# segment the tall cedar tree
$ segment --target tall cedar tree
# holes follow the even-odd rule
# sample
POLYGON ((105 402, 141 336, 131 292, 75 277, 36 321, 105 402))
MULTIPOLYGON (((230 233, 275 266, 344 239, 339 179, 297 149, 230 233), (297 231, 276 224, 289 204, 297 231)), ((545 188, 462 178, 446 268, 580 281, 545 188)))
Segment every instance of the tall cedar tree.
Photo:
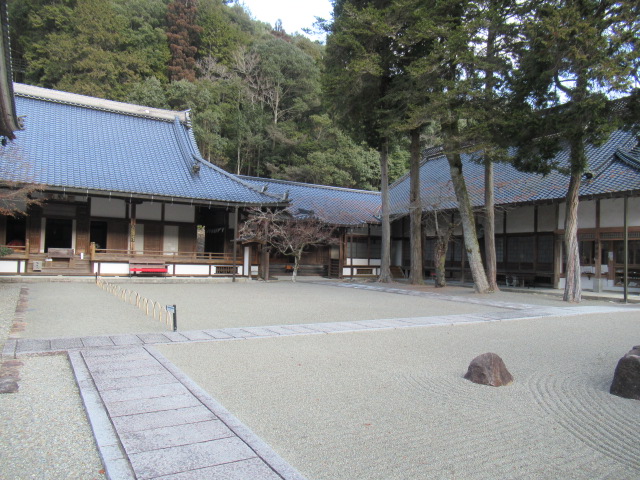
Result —
POLYGON ((383 26, 387 8, 393 3, 389 0, 334 0, 333 23, 328 27, 329 33, 327 40, 326 67, 324 79, 325 93, 332 102, 337 116, 354 137, 363 140, 371 147, 379 152, 381 179, 382 213, 381 217, 382 231, 380 283, 391 281, 390 266, 390 228, 388 179, 389 138, 390 133, 385 123, 387 116, 384 103, 389 91, 395 58, 395 53, 391 47, 386 31, 379 31, 375 28, 383 26))
POLYGON ((409 141, 410 173, 409 209, 410 231, 410 284, 424 284, 423 231, 423 209, 421 196, 420 165, 422 157, 421 139, 424 127, 432 121, 423 115, 423 105, 429 101, 429 88, 420 82, 421 78, 412 74, 411 66, 428 54, 432 47, 432 39, 427 37, 414 41, 406 42, 407 30, 420 21, 419 13, 406 7, 403 1, 393 3, 384 17, 386 24, 377 30, 386 32, 388 43, 394 54, 393 75, 388 93, 384 103, 387 117, 386 121, 391 131, 407 134, 409 141))
POLYGON ((197 14, 197 0, 172 0, 167 7, 167 37, 171 54, 168 67, 170 81, 186 80, 194 82, 196 78, 195 68, 198 40, 203 28, 196 24, 197 14))
POLYGON ((478 80, 479 73, 477 53, 473 42, 479 28, 477 11, 473 2, 457 0, 431 1, 415 0, 402 0, 402 8, 414 12, 413 17, 419 20, 406 27, 403 41, 407 44, 429 43, 431 47, 423 57, 414 61, 410 68, 413 74, 424 87, 424 94, 428 96, 428 101, 418 107, 418 113, 438 126, 444 152, 449 162, 451 176, 461 218, 465 250, 473 278, 475 290, 480 293, 487 293, 491 291, 488 283, 479 248, 474 214, 463 174, 462 154, 470 150, 476 132, 469 126, 477 123, 482 116, 473 99, 482 93, 484 82, 478 80))
POLYGON ((612 131, 620 126, 621 119, 612 107, 609 97, 632 92, 637 83, 640 58, 638 43, 640 36, 640 4, 636 2, 603 0, 546 0, 533 2, 528 5, 530 13, 525 22, 527 47, 523 52, 517 78, 518 100, 523 102, 520 107, 530 107, 531 116, 521 116, 528 122, 517 131, 527 134, 519 138, 519 157, 527 168, 544 171, 552 167, 549 162, 563 141, 569 150, 569 166, 570 182, 566 198, 565 231, 566 278, 564 301, 579 302, 581 297, 579 245, 577 240, 579 194, 582 177, 588 168, 584 145, 602 143, 612 131))

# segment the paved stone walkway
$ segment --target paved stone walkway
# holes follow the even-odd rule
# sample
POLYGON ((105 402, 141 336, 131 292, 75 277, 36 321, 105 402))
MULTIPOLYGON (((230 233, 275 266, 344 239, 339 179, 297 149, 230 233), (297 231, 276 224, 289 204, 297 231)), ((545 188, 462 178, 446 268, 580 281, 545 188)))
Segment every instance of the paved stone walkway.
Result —
POLYGON ((628 311, 631 306, 594 306, 556 307, 522 306, 522 310, 516 310, 514 305, 513 310, 497 312, 420 317, 367 320, 348 322, 319 323, 257 327, 230 328, 158 333, 150 333, 58 338, 50 339, 27 339, 13 338, 6 341, 2 354, 5 358, 15 358, 24 354, 39 354, 91 348, 134 346, 191 342, 231 340, 241 340, 262 337, 273 337, 295 335, 325 334, 369 330, 407 328, 426 326, 464 324, 559 316, 568 316, 595 313, 607 313, 628 311))
POLYGON ((309 283, 344 288, 358 289, 405 295, 436 299, 442 301, 451 301, 461 303, 473 304, 501 308, 519 310, 539 308, 536 305, 511 302, 498 301, 485 297, 476 298, 452 295, 448 295, 440 293, 398 288, 386 287, 379 285, 374 285, 351 283, 340 283, 329 281, 318 281, 309 283))
POLYGON ((226 410, 156 351, 148 347, 117 347, 71 351, 69 355, 81 394, 108 477, 112 480, 157 479, 170 480, 223 479, 304 480, 304 478, 226 410))

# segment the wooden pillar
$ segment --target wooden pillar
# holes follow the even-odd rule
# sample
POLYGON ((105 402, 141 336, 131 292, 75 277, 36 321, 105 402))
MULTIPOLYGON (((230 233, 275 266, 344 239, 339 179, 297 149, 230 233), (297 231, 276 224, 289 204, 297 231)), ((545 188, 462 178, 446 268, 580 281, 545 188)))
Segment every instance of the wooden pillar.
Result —
POLYGON ((237 249, 238 233, 239 211, 239 207, 236 206, 234 212, 234 229, 233 252, 233 265, 232 278, 232 282, 236 282, 237 258, 237 249))
POLYGON ((367 266, 371 266, 371 228, 370 224, 367 224, 367 266))
POLYGON ((596 249, 595 256, 595 264, 594 281, 593 292, 601 292, 601 279, 602 271, 601 273, 602 257, 602 243, 600 237, 600 224, 601 210, 600 199, 596 199, 596 218, 595 249, 596 249))
POLYGON ((628 242, 628 197, 626 194, 624 197, 624 249, 623 247, 624 257, 623 282, 624 286, 624 302, 627 303, 628 299, 628 263, 629 259, 628 242))
POLYGON ((27 231, 27 239, 29 242, 29 246, 28 253, 40 253, 41 237, 45 234, 42 230, 42 207, 38 206, 30 207, 27 218, 27 223, 26 227, 27 231))
POLYGON ((464 241, 464 237, 462 237, 461 252, 461 269, 460 282, 463 283, 465 282, 465 270, 466 254, 466 250, 464 241))
MULTIPOLYGON (((537 272, 538 252, 538 224, 539 218, 538 211, 538 207, 536 204, 534 207, 534 234, 533 257, 533 266, 534 276, 537 272)), ((535 278, 534 281, 535 284, 535 278)))
POLYGON ((129 221, 130 219, 129 226, 129 253, 131 254, 136 251, 135 243, 136 237, 136 203, 131 201, 129 212, 129 221))
MULTIPOLYGON (((555 289, 559 288, 561 271, 562 271, 562 254, 563 242, 561 236, 555 233, 554 238, 554 251, 553 274, 553 284, 555 289)), ((559 212, 560 204, 556 202, 555 207, 555 228, 554 230, 558 231, 559 212)))

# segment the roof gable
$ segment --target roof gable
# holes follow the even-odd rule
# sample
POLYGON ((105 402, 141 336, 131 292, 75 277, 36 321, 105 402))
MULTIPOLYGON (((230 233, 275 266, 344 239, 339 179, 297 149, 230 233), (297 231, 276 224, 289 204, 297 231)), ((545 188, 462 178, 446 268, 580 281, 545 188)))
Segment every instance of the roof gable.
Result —
POLYGON ((196 145, 186 112, 175 112, 125 104, 16 84, 16 104, 19 115, 25 115, 25 130, 17 133, 16 141, 0 150, 0 174, 4 179, 42 184, 46 188, 127 196, 161 197, 177 201, 216 204, 232 204, 273 205, 282 203, 280 199, 260 192, 225 171, 202 159, 196 145))
POLYGON ((300 217, 313 216, 334 225, 348 226, 379 222, 378 217, 381 201, 379 192, 318 185, 256 177, 240 177, 257 188, 266 188, 267 193, 273 193, 280 196, 287 196, 292 204, 288 209, 292 215, 300 217))

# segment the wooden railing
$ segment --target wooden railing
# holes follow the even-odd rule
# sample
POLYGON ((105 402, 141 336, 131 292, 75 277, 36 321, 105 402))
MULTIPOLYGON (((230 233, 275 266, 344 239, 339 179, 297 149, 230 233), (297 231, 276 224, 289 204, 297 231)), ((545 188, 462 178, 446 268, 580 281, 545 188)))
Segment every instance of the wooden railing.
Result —
POLYGON ((29 245, 27 240, 26 245, 0 245, 1 250, 8 249, 13 252, 3 255, 8 258, 24 258, 29 256, 29 245))
MULTIPOLYGON (((234 259, 232 254, 200 252, 173 252, 159 251, 129 252, 128 250, 116 249, 97 249, 92 242, 89 254, 91 261, 124 260, 129 261, 138 258, 157 258, 170 263, 191 263, 214 264, 223 264, 234 265, 234 259)), ((243 256, 236 256, 235 264, 240 266, 243 262, 243 256)))

